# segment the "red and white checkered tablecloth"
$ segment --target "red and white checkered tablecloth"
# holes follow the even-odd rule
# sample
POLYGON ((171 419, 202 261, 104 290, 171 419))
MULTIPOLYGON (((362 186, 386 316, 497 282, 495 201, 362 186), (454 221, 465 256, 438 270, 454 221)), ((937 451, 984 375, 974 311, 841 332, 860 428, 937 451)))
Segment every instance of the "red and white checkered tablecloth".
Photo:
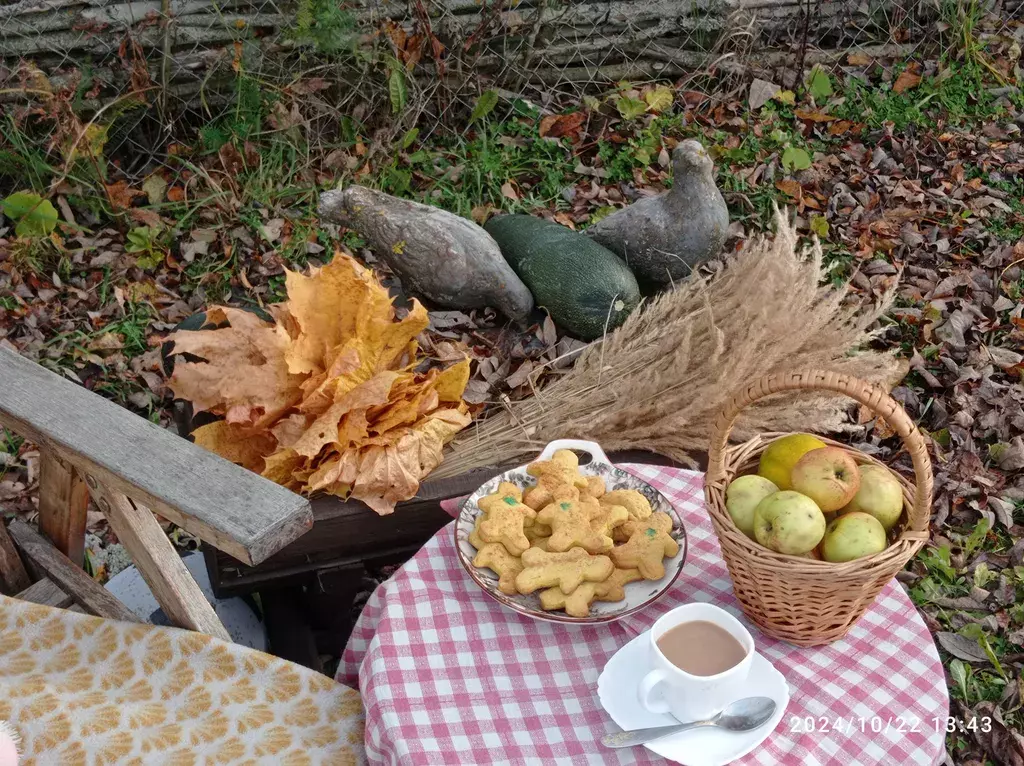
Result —
POLYGON ((601 735, 619 730, 597 701, 597 679, 608 658, 672 607, 688 601, 709 601, 729 609, 748 624, 758 649, 787 679, 792 697, 783 720, 763 745, 737 763, 847 766, 933 764, 944 758, 944 732, 949 703, 944 674, 933 640, 911 601, 897 582, 891 582, 845 640, 820 648, 799 648, 765 637, 742 617, 703 500, 700 473, 648 465, 622 465, 663 492, 683 517, 690 544, 684 573, 657 603, 637 614, 604 626, 575 626, 535 621, 503 608, 474 584, 457 560, 451 524, 439 532, 417 554, 372 594, 346 646, 337 679, 361 690, 366 710, 365 747, 372 764, 606 764, 667 763, 645 748, 610 750, 599 745, 601 735))

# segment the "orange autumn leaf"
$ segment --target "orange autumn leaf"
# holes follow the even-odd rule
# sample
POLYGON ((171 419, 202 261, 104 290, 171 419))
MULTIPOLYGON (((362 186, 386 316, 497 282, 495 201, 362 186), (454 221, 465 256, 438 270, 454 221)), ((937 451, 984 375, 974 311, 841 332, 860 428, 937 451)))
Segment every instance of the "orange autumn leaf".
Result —
POLYGON ((906 69, 898 76, 892 88, 894 93, 899 94, 914 88, 921 83, 922 77, 910 69, 906 69))
POLYGON ((401 320, 374 273, 340 252, 331 263, 306 275, 286 273, 287 302, 270 307, 271 323, 240 309, 213 307, 207 313, 207 323, 221 329, 174 332, 174 353, 191 355, 177 360, 170 384, 176 396, 192 401, 197 411, 210 411, 225 418, 195 431, 196 443, 293 490, 308 493, 320 491, 361 500, 382 515, 392 512, 396 503, 415 496, 421 480, 441 462, 443 446, 471 421, 462 398, 469 376, 468 358, 444 370, 414 371, 420 362, 416 337, 428 327, 427 311, 417 301, 401 320))
POLYGON ((230 326, 217 330, 181 331, 172 334, 167 338, 175 343, 174 353, 200 356, 204 362, 177 361, 169 384, 176 397, 189 399, 197 411, 208 411, 225 416, 228 422, 251 425, 264 424, 275 421, 301 397, 300 377, 289 374, 285 356, 286 346, 273 325, 246 311, 228 307, 216 307, 207 313, 208 323, 219 324, 226 321, 230 326))
POLYGON ((277 445, 274 435, 267 431, 255 432, 249 428, 225 421, 216 421, 195 429, 192 433, 195 443, 253 471, 261 473, 264 469, 264 456, 274 450, 277 445))

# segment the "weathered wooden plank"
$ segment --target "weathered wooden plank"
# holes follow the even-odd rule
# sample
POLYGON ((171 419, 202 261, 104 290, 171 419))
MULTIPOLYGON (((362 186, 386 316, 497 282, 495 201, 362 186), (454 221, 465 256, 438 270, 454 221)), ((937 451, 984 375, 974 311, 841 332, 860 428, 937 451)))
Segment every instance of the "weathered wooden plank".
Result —
POLYGON ((16 595, 15 597, 21 600, 56 608, 68 608, 74 604, 74 599, 62 590, 51 580, 47 578, 43 578, 16 595))
POLYGON ((129 552, 135 565, 148 585, 154 597, 173 624, 230 641, 230 636, 150 510, 144 506, 134 504, 123 494, 100 485, 96 491, 97 505, 104 514, 120 541, 129 552))
POLYGON ((16 520, 11 523, 9 530, 12 537, 23 554, 51 580, 91 614, 124 621, 141 622, 136 616, 107 591, 61 553, 47 540, 24 522, 16 520))
POLYGON ((10 351, 0 347, 0 422, 44 448, 53 449, 84 474, 91 490, 100 482, 151 508, 193 534, 245 563, 259 563, 307 531, 313 523, 308 500, 217 456, 10 351))
POLYGON ((39 527, 41 532, 76 565, 82 566, 84 558, 84 546, 89 492, 85 482, 74 468, 51 450, 42 449, 40 458, 39 501, 39 527))
POLYGON ((31 584, 31 580, 9 535, 3 521, 0 516, 0 593, 7 595, 14 595, 28 588, 31 584))

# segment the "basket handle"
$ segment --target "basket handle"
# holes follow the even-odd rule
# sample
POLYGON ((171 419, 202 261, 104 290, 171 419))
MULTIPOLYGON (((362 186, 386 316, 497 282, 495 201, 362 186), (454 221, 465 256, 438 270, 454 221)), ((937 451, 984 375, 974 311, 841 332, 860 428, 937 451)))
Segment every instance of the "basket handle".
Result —
POLYGON ((927 539, 933 483, 933 475, 925 439, 901 405, 881 388, 845 374, 818 370, 808 370, 779 374, 770 374, 752 383, 728 400, 713 424, 710 439, 707 476, 708 485, 725 480, 724 455, 729 436, 737 418, 743 409, 762 398, 784 391, 825 390, 845 395, 859 402, 884 419, 900 437, 912 460, 915 476, 915 495, 908 526, 902 535, 902 539, 927 539))

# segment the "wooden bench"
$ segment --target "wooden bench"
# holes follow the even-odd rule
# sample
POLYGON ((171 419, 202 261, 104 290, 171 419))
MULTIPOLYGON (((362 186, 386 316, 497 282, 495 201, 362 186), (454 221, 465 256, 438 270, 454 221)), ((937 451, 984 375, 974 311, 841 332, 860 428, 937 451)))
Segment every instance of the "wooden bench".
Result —
MULTIPOLYGON (((21 522, 11 524, 11 536, 38 576, 28 585, 14 573, 15 584, 4 587, 5 594, 37 596, 62 601, 73 581, 66 565, 82 566, 87 504, 91 497, 129 553, 168 618, 177 625, 231 640, 158 522, 154 510, 209 545, 248 565, 258 565, 309 530, 314 522, 308 500, 207 451, 6 348, 0 347, 0 424, 34 442, 40 449, 39 528, 61 555, 62 565, 45 549, 43 537, 21 522), (44 580, 65 591, 60 597, 44 580)), ((0 542, 11 568, 18 552, 0 542)), ((97 615, 98 602, 78 603, 84 609, 97 615)), ((74 577, 75 584, 84 587, 82 577, 74 577)))

